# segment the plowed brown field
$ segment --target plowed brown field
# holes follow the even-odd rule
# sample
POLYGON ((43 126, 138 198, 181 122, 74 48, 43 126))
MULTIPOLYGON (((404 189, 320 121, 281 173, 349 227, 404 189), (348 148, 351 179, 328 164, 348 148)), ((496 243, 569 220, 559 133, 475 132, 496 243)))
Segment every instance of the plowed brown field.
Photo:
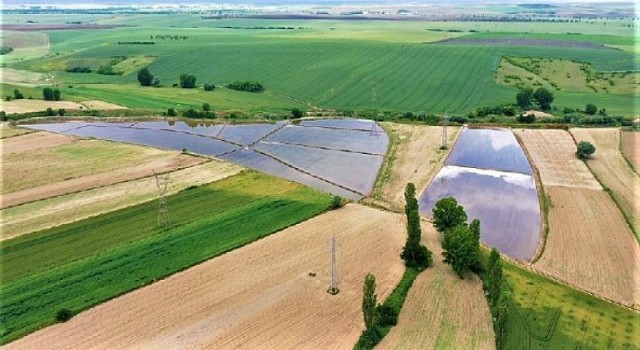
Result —
POLYGON ((640 232, 640 176, 631 169, 623 157, 619 150, 620 140, 620 133, 619 129, 608 128, 604 129, 579 129, 575 128, 570 130, 577 141, 588 141, 595 145, 596 151, 591 159, 587 160, 587 164, 605 186, 611 190, 622 210, 631 220, 636 232, 640 232))
POLYGON ((583 289, 629 306, 640 306, 640 255, 639 246, 617 207, 605 191, 547 186, 545 190, 551 201, 551 208, 548 216, 550 231, 544 254, 533 266, 552 276, 583 289))
MULTIPOLYGON (((442 127, 434 126, 422 126, 390 123, 386 123, 385 127, 395 133, 399 139, 389 180, 382 185, 382 198, 391 202, 395 207, 402 208, 404 204, 404 190, 408 182, 412 182, 416 185, 417 193, 421 193, 441 166, 449 151, 440 150, 442 139, 442 127)), ((448 142, 450 146, 454 143, 459 131, 458 127, 448 127, 448 142)))
POLYGON ((633 166, 636 171, 640 171, 640 133, 631 131, 621 131, 621 150, 625 157, 633 166))
POLYGON ((442 263, 441 246, 434 228, 431 224, 424 222, 423 227, 423 242, 434 252, 434 266, 424 271, 418 276, 409 292, 397 324, 376 349, 495 349, 494 335, 491 317, 480 279, 474 275, 464 280, 460 279, 452 272, 451 267, 442 263))
POLYGON ((305 348, 311 349, 351 348, 358 338, 364 326, 361 313, 362 284, 366 273, 373 272, 377 278, 379 300, 384 299, 401 278, 404 268, 399 256, 406 235, 403 216, 353 204, 307 221, 187 270, 81 313, 69 321, 46 328, 9 344, 5 349, 129 349, 134 348, 157 349, 229 349, 233 348, 260 349, 305 348), (330 236, 336 234, 338 241, 338 268, 340 293, 334 297, 326 293, 330 278, 330 236))
POLYGON ((513 130, 523 143, 531 160, 539 171, 542 183, 546 186, 549 185, 597 189, 601 189, 600 185, 586 166, 586 165, 575 156, 576 145, 571 136, 568 132, 561 130, 536 130, 529 129, 525 130, 513 130))
MULTIPOLYGON (((0 216, 2 224, 2 232, 0 240, 13 238, 24 234, 67 223, 152 200, 157 197, 157 189, 154 176, 141 179, 123 182, 116 184, 50 198, 0 210, 0 216)), ((170 177, 171 182, 168 188, 167 196, 191 186, 196 186, 217 181, 236 174, 243 169, 233 164, 221 161, 213 160, 203 164, 194 166, 189 168, 173 171, 170 177)))

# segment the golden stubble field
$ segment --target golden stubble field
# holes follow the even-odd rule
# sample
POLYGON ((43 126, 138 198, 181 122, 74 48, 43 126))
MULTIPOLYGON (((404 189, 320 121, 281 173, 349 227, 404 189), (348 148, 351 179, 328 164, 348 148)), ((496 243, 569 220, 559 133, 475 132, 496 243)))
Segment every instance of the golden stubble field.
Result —
MULTIPOLYGON (((399 140, 394 156, 393 165, 388 181, 383 183, 381 192, 383 199, 390 202, 395 207, 404 208, 404 191, 407 183, 412 182, 416 185, 417 193, 421 194, 430 181, 441 167, 448 153, 447 150, 440 150, 442 139, 442 127, 436 126, 409 125, 405 124, 385 123, 384 127, 394 133, 399 140)), ((461 128, 455 127, 448 127, 448 143, 451 148, 461 128)))
POLYGON ((576 287, 628 306, 638 306, 640 285, 637 266, 640 266, 640 253, 637 242, 617 205, 601 187, 587 166, 575 156, 576 145, 568 131, 559 130, 517 130, 517 134, 539 172, 549 205, 548 219, 549 223, 549 232, 544 251, 539 260, 533 264, 533 268, 576 287))
POLYGON ((485 298, 481 280, 474 274, 463 280, 454 273, 449 265, 442 263, 442 250, 438 234, 430 223, 423 221, 423 242, 434 254, 434 265, 420 274, 415 281, 408 294, 397 324, 375 349, 495 349, 494 331, 490 312, 485 298))
POLYGON ((580 189, 549 186, 544 189, 552 202, 549 214, 550 232, 544 253, 534 265, 535 268, 580 288, 628 306, 640 307, 640 253, 640 249, 636 240, 621 214, 606 192, 587 189, 580 189))
POLYGON ((584 188, 597 189, 601 189, 600 185, 589 170, 584 163, 575 157, 576 146, 570 134, 563 130, 548 130, 520 129, 514 131, 518 138, 523 142, 530 159, 538 170, 540 174, 541 180, 546 187, 551 185, 558 186, 584 188))
POLYGON ((612 191, 621 209, 630 220, 633 225, 636 232, 640 232, 640 204, 639 200, 640 190, 640 177, 629 165, 620 151, 620 130, 612 128, 596 129, 584 129, 574 128, 569 131, 574 135, 576 141, 588 141, 595 145, 596 151, 592 158, 587 160, 587 164, 604 185, 612 191))
POLYGON ((373 272, 377 279, 379 300, 385 299, 401 278, 404 268, 399 255, 406 236, 403 216, 351 203, 341 209, 324 214, 206 262, 84 312, 65 323, 51 326, 7 345, 5 349, 129 349, 134 348, 157 349, 233 349, 237 348, 260 349, 290 348, 309 349, 352 348, 364 327, 361 312, 362 284, 366 273, 373 272), (330 238, 334 233, 338 240, 338 268, 340 293, 333 297, 326 292, 330 279, 330 238))
POLYGON ((621 131, 621 150, 626 159, 631 163, 636 171, 640 171, 640 133, 632 131, 621 131))

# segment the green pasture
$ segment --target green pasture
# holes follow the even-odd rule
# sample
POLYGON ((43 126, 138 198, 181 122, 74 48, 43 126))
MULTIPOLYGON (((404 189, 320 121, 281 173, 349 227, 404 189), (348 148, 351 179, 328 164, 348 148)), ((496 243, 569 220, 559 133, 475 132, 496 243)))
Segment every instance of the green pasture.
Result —
MULTIPOLYGON (((563 23, 563 31, 553 29, 559 23, 511 23, 388 21, 284 20, 203 20, 195 16, 119 16, 99 20, 105 23, 135 25, 139 27, 96 30, 49 31, 52 55, 42 59, 25 60, 9 65, 13 68, 52 73, 55 83, 64 89, 62 98, 96 98, 134 108, 162 110, 178 106, 197 106, 206 101, 216 108, 252 111, 282 111, 293 108, 370 109, 462 114, 483 106, 514 102, 516 87, 500 85, 494 76, 502 56, 558 58, 587 62, 597 71, 634 71, 640 64, 640 60, 634 53, 613 48, 597 49, 554 47, 466 45, 434 42, 443 39, 464 36, 480 38, 506 37, 588 41, 615 46, 628 46, 634 42, 633 32, 628 28, 623 32, 611 29, 623 23, 605 26, 601 23, 563 23), (240 93, 236 94, 220 89, 208 95, 201 90, 171 89, 182 73, 196 74, 198 86, 210 81, 219 86, 239 80, 254 80, 265 84, 266 91, 260 94, 240 93), (120 65, 123 75, 68 73, 65 69, 82 66, 96 68, 116 58, 126 58, 120 65), (147 89, 137 86, 136 70, 147 63, 150 70, 165 88, 147 89), (294 30, 225 29, 221 26, 251 27, 266 26, 292 26, 294 30), (160 40, 155 35, 186 35, 187 40, 160 40), (124 41, 155 41, 154 45, 117 45, 124 41), (601 26, 607 30, 589 31, 590 26, 601 26)), ((637 96, 600 96, 592 91, 558 93, 554 105, 560 108, 581 106, 594 100, 611 113, 633 115, 637 96)))
POLYGON ((623 308, 551 281, 541 276, 534 274, 512 264, 503 261, 503 267, 509 291, 512 296, 508 315, 504 349, 640 349, 640 313, 623 308))
POLYGON ((154 201, 20 237, 3 242, 0 252, 2 271, 0 297, 3 301, 0 307, 0 342, 5 343, 34 331, 53 322, 57 311, 64 308, 77 312, 152 282, 321 213, 330 206, 330 197, 308 188, 252 171, 247 171, 236 176, 208 185, 183 191, 167 199, 172 225, 170 229, 161 229, 156 225, 158 203, 154 201))

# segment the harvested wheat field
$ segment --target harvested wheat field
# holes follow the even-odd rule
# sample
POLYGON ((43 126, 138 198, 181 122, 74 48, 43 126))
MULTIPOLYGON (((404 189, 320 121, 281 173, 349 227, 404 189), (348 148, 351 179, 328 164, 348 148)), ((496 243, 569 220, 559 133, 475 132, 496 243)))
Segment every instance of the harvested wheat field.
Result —
POLYGON ((127 107, 126 107, 111 103, 98 100, 89 100, 85 101, 79 102, 88 109, 99 110, 108 110, 127 109, 127 107))
MULTIPOLYGON (((385 128, 391 131, 398 140, 396 149, 392 156, 394 160, 386 160, 392 164, 390 170, 384 169, 381 176, 386 176, 381 183, 381 197, 400 209, 404 206, 404 191, 407 183, 412 182, 416 185, 417 193, 421 193, 442 165, 448 153, 446 150, 440 150, 442 139, 442 127, 434 126, 423 126, 389 123, 384 123, 385 128)), ((459 132, 459 127, 448 127, 448 141, 449 145, 453 144, 459 132)))
POLYGON ((607 193, 599 190, 595 190, 547 186, 545 190, 550 199, 549 223, 550 231, 544 254, 533 266, 545 273, 582 289, 629 306, 640 307, 640 269, 640 248, 620 212, 607 193))
POLYGON ((633 166, 636 171, 640 171, 640 133, 632 131, 621 131, 621 142, 620 147, 622 152, 624 156, 633 166))
POLYGON ((408 294, 397 324, 375 349, 495 349, 494 333, 491 316, 484 294, 481 280, 474 274, 463 281, 452 271, 451 267, 442 262, 441 247, 436 231, 430 223, 423 222, 423 241, 434 253, 434 265, 420 274, 414 282, 408 294))
POLYGON ((68 101, 51 101, 31 99, 16 99, 9 101, 0 101, 0 109, 8 114, 14 114, 35 112, 46 111, 48 107, 56 111, 60 109, 71 110, 81 110, 86 108, 79 103, 68 101))
POLYGON ((158 349, 223 349, 240 348, 255 349, 300 348, 308 349, 352 348, 364 327, 361 314, 362 283, 366 274, 371 271, 377 278, 379 299, 385 299, 401 278, 404 268, 399 256, 405 237, 405 225, 402 215, 379 211, 368 207, 352 204, 294 226, 155 283, 100 305, 78 315, 66 323, 51 326, 7 345, 6 349, 44 348, 51 349, 126 349, 137 348, 158 349), (326 292, 330 279, 330 236, 335 233, 338 240, 338 268, 340 293, 333 297, 326 292))
POLYGON ((591 169, 602 183, 612 191, 620 208, 631 221, 634 227, 636 232, 640 232, 640 205, 637 198, 640 194, 640 176, 631 169, 619 150, 620 140, 620 130, 611 128, 601 129, 581 129, 575 128, 570 130, 577 141, 588 141, 595 145, 596 151, 592 157, 587 162, 588 167, 591 169))
POLYGON ((31 132, 17 135, 1 141, 0 154, 4 167, 6 158, 13 154, 19 154, 24 157, 32 152, 42 149, 48 149, 57 147, 65 144, 69 144, 77 141, 76 137, 45 132, 31 132))
MULTIPOLYGON (((23 135, 25 134, 34 132, 35 131, 29 129, 18 127, 13 126, 7 123, 0 123, 0 139, 10 138, 11 137, 23 135)), ((0 152, 2 152, 1 147, 0 148, 0 152)))
POLYGON ((538 169, 542 183, 546 186, 560 186, 584 188, 597 189, 601 189, 600 185, 586 166, 586 165, 575 156, 576 149, 576 145, 571 136, 568 132, 561 130, 513 130, 522 143, 527 153, 534 166, 538 169))
MULTIPOLYGON (((0 240, 9 239, 25 234, 51 227, 80 220, 89 217, 116 210, 151 200, 157 198, 157 189, 154 176, 139 179, 79 192, 71 193, 0 210, 0 220, 2 224, 2 233, 0 240)), ((231 163, 216 160, 212 160, 203 164, 173 171, 170 176, 171 182, 167 191, 168 196, 192 186, 197 186, 221 180, 225 178, 239 173, 243 168, 231 163)))
POLYGON ((2 181, 3 207, 20 204, 28 201, 115 183, 151 175, 154 171, 164 171, 181 166, 193 165, 204 161, 201 159, 163 150, 99 140, 82 140, 60 135, 44 133, 34 133, 3 140, 2 171, 0 177, 2 181), (33 149, 35 144, 39 144, 38 149, 33 149), (15 192, 26 191, 19 195, 15 192), (81 179, 88 176, 95 176, 85 179, 81 179))

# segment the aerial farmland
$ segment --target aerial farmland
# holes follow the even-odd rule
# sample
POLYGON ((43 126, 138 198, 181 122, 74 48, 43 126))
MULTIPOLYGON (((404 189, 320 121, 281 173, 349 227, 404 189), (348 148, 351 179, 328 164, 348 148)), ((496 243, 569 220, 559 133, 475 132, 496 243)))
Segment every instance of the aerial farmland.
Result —
POLYGON ((180 3, 103 1, 35 4, 11 0, 3 4, 0 24, 0 349, 640 349, 640 282, 639 67, 636 6, 632 2, 540 3, 499 2, 345 3, 310 2, 224 4, 212 1, 180 3))

